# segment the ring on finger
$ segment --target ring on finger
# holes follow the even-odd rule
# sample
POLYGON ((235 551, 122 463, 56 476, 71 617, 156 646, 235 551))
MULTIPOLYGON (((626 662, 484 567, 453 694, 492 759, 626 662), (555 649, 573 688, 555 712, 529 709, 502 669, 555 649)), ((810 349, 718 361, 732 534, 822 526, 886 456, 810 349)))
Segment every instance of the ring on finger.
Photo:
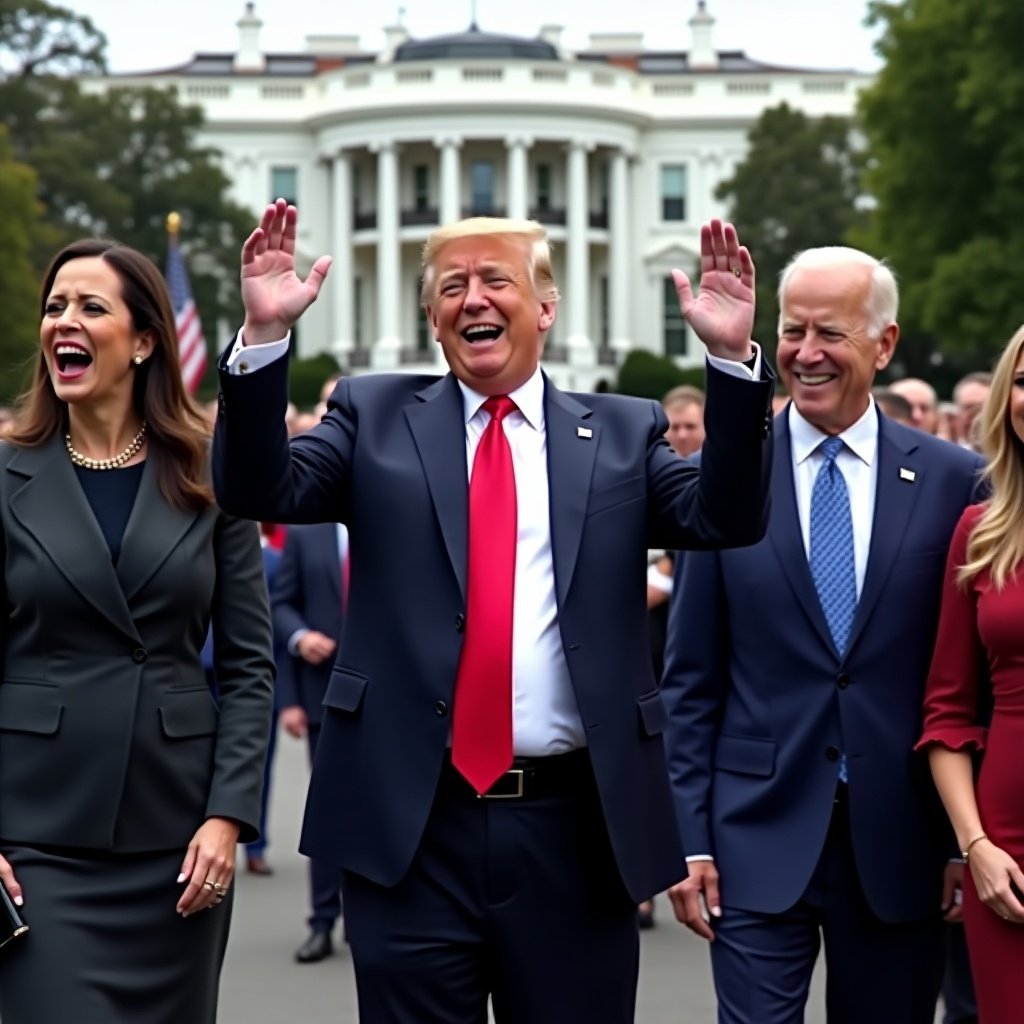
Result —
POLYGON ((741 277, 742 272, 740 267, 732 267, 732 272, 737 278, 741 277))

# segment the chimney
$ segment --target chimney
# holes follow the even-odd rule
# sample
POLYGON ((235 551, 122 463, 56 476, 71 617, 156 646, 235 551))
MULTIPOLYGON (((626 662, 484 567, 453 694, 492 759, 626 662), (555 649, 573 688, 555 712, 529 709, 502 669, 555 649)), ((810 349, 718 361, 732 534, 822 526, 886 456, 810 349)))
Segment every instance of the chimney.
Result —
POLYGON ((546 24, 541 26, 539 33, 539 38, 552 46, 557 50, 562 50, 563 26, 555 24, 546 24))
POLYGON ((236 22, 239 32, 239 47, 234 59, 234 67, 235 71, 252 72, 261 72, 265 70, 266 60, 260 49, 259 36, 263 23, 255 13, 255 6, 254 2, 247 2, 242 17, 236 22))
POLYGON ((699 0, 697 10, 689 22, 691 30, 691 45, 688 56, 688 65, 690 69, 703 70, 715 70, 719 65, 718 54, 713 45, 712 35, 715 18, 707 12, 705 0, 699 0))
POLYGON ((395 54, 400 45, 409 39, 409 32, 403 24, 393 24, 384 27, 385 41, 385 48, 377 57, 378 63, 390 63, 394 60, 395 54))

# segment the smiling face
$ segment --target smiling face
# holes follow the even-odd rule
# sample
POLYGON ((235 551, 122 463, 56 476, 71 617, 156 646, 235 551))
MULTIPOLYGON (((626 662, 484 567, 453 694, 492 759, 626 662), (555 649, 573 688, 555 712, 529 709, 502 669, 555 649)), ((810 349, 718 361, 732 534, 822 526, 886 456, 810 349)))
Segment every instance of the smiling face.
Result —
POLYGON ((137 354, 144 359, 152 353, 153 341, 151 333, 136 331, 131 313, 122 296, 122 283, 116 271, 99 256, 70 259, 59 268, 45 302, 40 330, 42 352, 56 396, 67 403, 118 404, 130 405, 135 371, 134 358, 137 354))
POLYGON ((433 262, 433 294, 425 307, 433 330, 453 374, 476 392, 486 395, 508 394, 526 382, 537 369, 546 334, 554 322, 556 302, 539 299, 530 272, 528 243, 507 235, 481 234, 454 238, 440 247, 433 262))
POLYGON ((877 338, 871 334, 868 305, 872 268, 853 263, 795 268, 787 282, 782 302, 777 360, 783 382, 800 414, 824 433, 836 436, 856 422, 866 411, 875 374, 889 364, 899 335, 897 324, 889 324, 877 338))

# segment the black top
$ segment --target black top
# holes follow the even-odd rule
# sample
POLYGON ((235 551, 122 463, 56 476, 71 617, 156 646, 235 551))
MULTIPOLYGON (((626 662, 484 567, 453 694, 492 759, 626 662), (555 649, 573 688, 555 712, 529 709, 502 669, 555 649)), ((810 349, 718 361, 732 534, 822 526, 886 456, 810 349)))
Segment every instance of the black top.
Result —
POLYGON ((73 467, 110 550, 112 562, 117 564, 125 529, 135 502, 145 463, 142 461, 133 465, 115 470, 93 470, 78 466, 73 467))

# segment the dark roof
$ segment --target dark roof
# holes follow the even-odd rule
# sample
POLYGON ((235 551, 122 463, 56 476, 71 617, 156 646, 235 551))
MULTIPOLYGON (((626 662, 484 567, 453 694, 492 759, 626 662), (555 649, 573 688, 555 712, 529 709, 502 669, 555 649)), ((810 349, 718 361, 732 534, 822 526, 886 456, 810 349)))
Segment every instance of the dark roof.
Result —
POLYGON ((408 61, 456 59, 499 59, 558 60, 558 53, 553 45, 539 38, 531 39, 515 36, 483 32, 474 24, 465 32, 431 37, 419 40, 410 38, 395 50, 395 62, 408 61))

